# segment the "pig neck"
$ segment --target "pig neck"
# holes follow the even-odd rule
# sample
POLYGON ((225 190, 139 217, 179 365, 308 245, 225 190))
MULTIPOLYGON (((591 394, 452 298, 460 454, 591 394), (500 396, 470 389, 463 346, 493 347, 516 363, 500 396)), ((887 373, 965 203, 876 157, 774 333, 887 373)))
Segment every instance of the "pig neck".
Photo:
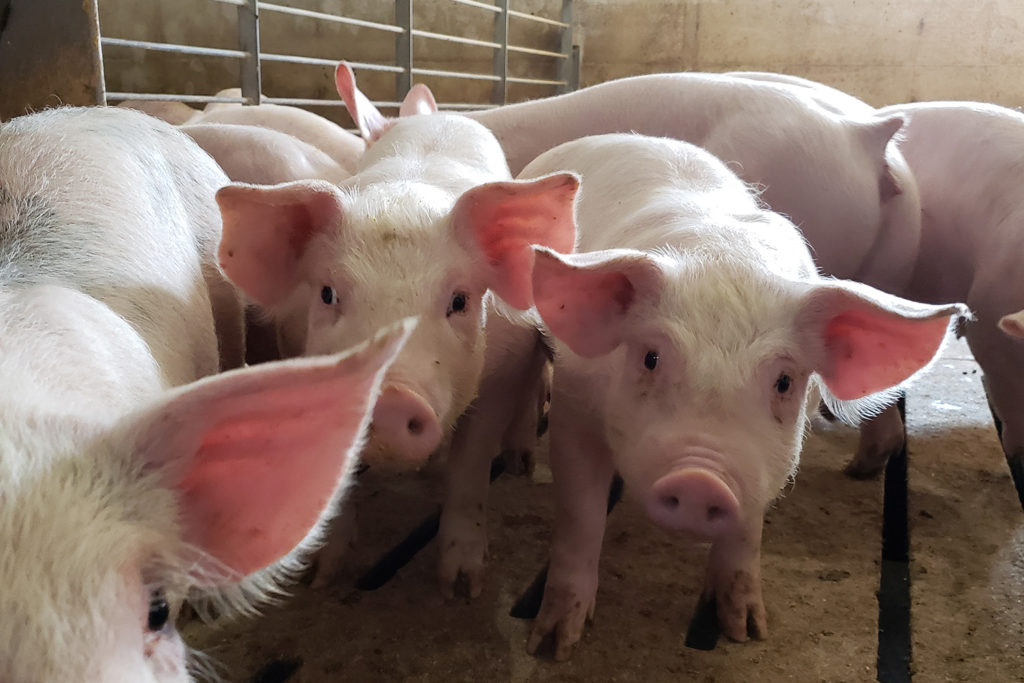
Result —
POLYGON ((653 74, 607 82, 572 93, 466 114, 491 129, 505 150, 512 173, 517 174, 532 160, 544 152, 564 142, 595 134, 639 132, 646 135, 670 137, 702 145, 722 123, 736 117, 746 117, 755 123, 770 114, 777 117, 790 112, 833 118, 813 102, 810 93, 803 95, 773 83, 748 81, 711 74, 653 74))

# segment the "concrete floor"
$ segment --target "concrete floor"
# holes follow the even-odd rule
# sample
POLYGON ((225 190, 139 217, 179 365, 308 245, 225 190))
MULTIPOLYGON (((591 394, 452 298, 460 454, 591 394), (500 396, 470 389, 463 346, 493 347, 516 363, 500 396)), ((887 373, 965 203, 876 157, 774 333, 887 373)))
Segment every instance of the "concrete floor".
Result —
MULTIPOLYGON (((397 681, 694 681, 722 683, 756 681, 867 681, 875 679, 882 501, 882 483, 847 480, 840 471, 856 444, 855 430, 816 419, 795 484, 769 513, 765 534, 763 569, 770 634, 768 641, 740 644, 721 641, 712 652, 686 648, 683 640, 701 588, 707 547, 687 544, 654 527, 633 504, 619 505, 608 522, 596 617, 570 663, 531 657, 523 651, 530 622, 510 618, 509 609, 545 562, 552 514, 550 474, 542 462, 532 478, 503 476, 493 485, 490 521, 491 555, 487 585, 481 599, 444 604, 434 584, 436 549, 433 542, 384 587, 368 593, 353 588, 354 579, 433 510, 440 490, 436 472, 364 479, 359 488, 362 536, 352 558, 352 575, 332 589, 317 591, 298 585, 292 598, 259 618, 209 627, 193 622, 183 628, 190 643, 212 657, 223 680, 244 682, 397 681)), ((914 681, 1024 681, 1024 521, 985 403, 980 374, 963 342, 954 342, 928 376, 914 385, 908 395, 913 661, 914 681)))

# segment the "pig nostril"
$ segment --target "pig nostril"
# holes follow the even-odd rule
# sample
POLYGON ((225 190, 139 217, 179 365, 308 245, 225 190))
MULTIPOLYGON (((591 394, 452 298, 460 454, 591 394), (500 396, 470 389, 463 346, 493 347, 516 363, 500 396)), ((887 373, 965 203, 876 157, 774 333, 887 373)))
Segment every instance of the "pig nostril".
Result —
POLYGON ((417 418, 413 418, 408 421, 407 428, 410 434, 417 436, 421 434, 424 430, 424 426, 421 420, 417 418))
POLYGON ((713 522, 726 516, 725 511, 721 508, 717 506, 710 506, 707 511, 707 522, 713 522))
POLYGON ((663 496, 662 501, 663 505, 670 510, 674 510, 678 508, 680 503, 678 497, 674 496, 663 496))

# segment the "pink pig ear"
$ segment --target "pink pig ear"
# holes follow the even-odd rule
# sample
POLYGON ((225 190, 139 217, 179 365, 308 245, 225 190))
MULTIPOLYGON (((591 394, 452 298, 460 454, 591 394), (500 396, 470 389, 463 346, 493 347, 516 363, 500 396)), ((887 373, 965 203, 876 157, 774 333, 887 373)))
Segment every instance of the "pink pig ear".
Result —
POLYGON ((341 355, 271 363, 214 376, 188 386, 143 418, 135 445, 140 458, 160 471, 178 493, 184 541, 197 547, 237 574, 236 579, 267 567, 291 552, 314 531, 340 485, 346 484, 385 370, 403 345, 415 323, 408 320, 391 327, 360 348, 341 355))
POLYGON ((221 267, 230 280, 256 302, 267 307, 273 306, 287 296, 299 282, 299 264, 309 242, 313 237, 339 225, 342 219, 340 194, 334 186, 324 181, 310 180, 272 186, 232 185, 221 188, 215 196, 221 210, 223 227, 218 256, 221 267))
POLYGON ((1001 330, 1008 335, 1020 339, 1024 339, 1024 311, 1018 311, 1018 312, 1006 315, 1001 318, 998 324, 1001 330))
POLYGON ((341 61, 336 68, 335 75, 336 88, 354 122, 358 127, 363 138, 369 144, 374 142, 382 136, 394 125, 394 121, 384 116, 356 86, 355 76, 351 68, 347 63, 341 61))
POLYGON ((562 255, 547 249, 535 248, 536 258, 533 271, 533 292, 537 311, 553 335, 567 344, 575 354, 585 357, 596 357, 610 352, 624 341, 628 328, 629 315, 640 300, 654 298, 660 290, 663 275, 660 266, 653 258, 641 252, 630 250, 611 250, 562 255))
POLYGON ((531 180, 496 182, 476 187, 464 193, 454 206, 452 224, 456 239, 465 247, 480 254, 481 273, 486 286, 511 305, 521 310, 532 306, 531 277, 534 256, 530 246, 536 244, 565 252, 572 251, 575 240, 575 199, 579 184, 579 177, 571 173, 558 173, 531 180))
POLYGON ((416 84, 409 91, 400 106, 399 116, 404 117, 414 115, 420 115, 436 113, 438 109, 435 98, 429 88, 423 84, 416 84))
POLYGON ((959 304, 939 306, 920 304, 882 293, 867 286, 845 281, 833 281, 814 288, 806 298, 797 317, 797 329, 804 337, 815 360, 815 368, 832 394, 839 400, 853 400, 897 386, 929 364, 940 348, 948 329, 951 315, 968 315, 967 307, 959 304))

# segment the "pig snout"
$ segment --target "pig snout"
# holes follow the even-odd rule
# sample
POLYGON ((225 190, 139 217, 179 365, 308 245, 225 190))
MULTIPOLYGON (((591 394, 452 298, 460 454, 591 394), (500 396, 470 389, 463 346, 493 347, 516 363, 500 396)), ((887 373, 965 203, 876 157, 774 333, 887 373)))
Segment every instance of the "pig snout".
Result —
POLYGON ((379 449, 400 460, 419 463, 424 461, 439 447, 441 440, 441 427, 437 416, 425 399, 410 389, 392 386, 386 388, 381 394, 374 410, 372 421, 372 438, 379 449))
POLYGON ((658 525, 674 530, 689 532, 706 539, 713 539, 735 528, 740 521, 741 508, 738 496, 728 477, 707 464, 707 458, 682 460, 677 467, 654 482, 647 495, 645 503, 648 516, 658 525))

